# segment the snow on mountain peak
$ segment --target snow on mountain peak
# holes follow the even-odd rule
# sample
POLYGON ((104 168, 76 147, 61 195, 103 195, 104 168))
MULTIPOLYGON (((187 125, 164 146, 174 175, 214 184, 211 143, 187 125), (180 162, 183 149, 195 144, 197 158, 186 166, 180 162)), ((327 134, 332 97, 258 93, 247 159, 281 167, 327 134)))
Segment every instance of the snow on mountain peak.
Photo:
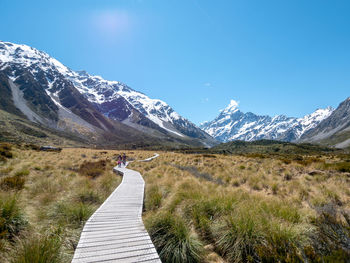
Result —
POLYGON ((231 99, 229 105, 224 109, 219 112, 226 113, 233 113, 237 111, 238 111, 239 102, 235 100, 231 99))
MULTIPOLYGON (((12 43, 8 42, 0 41, 0 67, 5 67, 9 64, 16 64, 27 69, 35 76, 39 69, 45 72, 57 72, 61 74, 67 79, 71 81, 75 88, 87 98, 90 102, 98 104, 109 103, 116 99, 123 97, 129 103, 149 119, 161 127, 180 136, 184 136, 178 132, 175 127, 167 127, 170 125, 180 125, 184 129, 191 126, 194 130, 196 128, 194 125, 174 111, 167 103, 158 99, 152 99, 140 92, 135 91, 123 83, 116 81, 109 81, 104 79, 100 76, 88 74, 86 71, 73 71, 46 53, 26 45, 12 43)), ((49 84, 48 89, 53 85, 54 80, 47 79, 49 84)), ((202 131, 197 128, 200 133, 202 131)))
POLYGON ((238 110, 238 102, 234 100, 231 100, 229 105, 212 121, 203 123, 200 126, 202 129, 215 138, 224 142, 234 140, 244 140, 249 141, 263 139, 270 139, 292 141, 299 139, 302 134, 313 128, 332 113, 334 109, 330 107, 323 109, 319 109, 312 113, 301 118, 290 117, 283 115, 277 115, 273 117, 257 115, 253 113, 244 113, 238 110))
MULTIPOLYGON (((23 44, 16 44, 8 42, 0 41, 0 64, 5 63, 12 63, 19 64, 25 68, 29 68, 34 65, 38 65, 41 69, 45 70, 54 69, 58 71, 64 75, 71 73, 71 70, 65 66, 60 62, 44 52, 23 44)), ((34 72, 34 69, 31 70, 34 72)))

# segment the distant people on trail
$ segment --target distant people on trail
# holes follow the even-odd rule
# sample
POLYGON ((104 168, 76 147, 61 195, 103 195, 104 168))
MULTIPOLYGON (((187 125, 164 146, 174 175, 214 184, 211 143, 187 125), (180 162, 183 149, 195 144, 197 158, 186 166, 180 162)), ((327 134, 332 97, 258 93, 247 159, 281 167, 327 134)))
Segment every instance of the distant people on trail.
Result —
POLYGON ((122 161, 125 167, 126 163, 126 154, 124 153, 123 152, 122 161))
POLYGON ((117 163, 118 167, 122 167, 121 166, 122 163, 125 167, 126 163, 126 158, 127 158, 125 153, 122 154, 124 155, 120 155, 120 153, 117 158, 117 163))

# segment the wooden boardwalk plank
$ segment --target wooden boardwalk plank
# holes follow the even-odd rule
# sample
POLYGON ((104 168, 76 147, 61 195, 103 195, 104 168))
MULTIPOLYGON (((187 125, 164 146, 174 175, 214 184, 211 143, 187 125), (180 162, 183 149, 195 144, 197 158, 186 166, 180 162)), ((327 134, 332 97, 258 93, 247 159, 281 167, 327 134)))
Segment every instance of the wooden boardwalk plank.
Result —
MULTIPOLYGON (((142 222, 142 213, 145 183, 140 173, 123 167, 115 167, 114 171, 118 172, 123 174, 123 179, 121 183, 89 219, 84 226, 81 236, 73 257, 72 263, 114 262, 153 262, 160 263, 161 261, 153 244, 142 222)), ((142 161, 150 161, 159 156, 157 155, 142 161)))

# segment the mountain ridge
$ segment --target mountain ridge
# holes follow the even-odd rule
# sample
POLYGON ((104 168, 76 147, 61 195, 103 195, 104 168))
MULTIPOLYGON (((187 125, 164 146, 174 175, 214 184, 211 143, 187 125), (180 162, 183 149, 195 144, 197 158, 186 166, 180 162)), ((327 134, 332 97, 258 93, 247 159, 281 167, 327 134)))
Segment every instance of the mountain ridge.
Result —
POLYGON ((70 129, 76 132, 81 129, 114 133, 129 127, 138 133, 153 137, 160 137, 166 140, 189 144, 214 145, 216 141, 188 120, 182 117, 163 101, 149 98, 144 94, 136 91, 118 81, 108 81, 99 76, 90 75, 85 71, 76 72, 65 66, 60 62, 47 54, 29 46, 0 41, 0 71, 3 75, 3 82, 8 82, 12 88, 11 92, 16 91, 22 101, 29 105, 26 109, 27 117, 33 121, 37 121, 56 129, 70 129), (72 128, 72 123, 79 124, 77 129, 72 128), (8 79, 4 81, 6 75, 8 79))
POLYGON ((303 133, 315 127, 332 113, 334 109, 330 107, 323 109, 317 109, 316 111, 301 118, 289 117, 285 115, 277 115, 273 117, 266 115, 258 115, 251 112, 245 113, 239 110, 237 101, 231 100, 229 104, 225 109, 221 110, 218 116, 214 120, 202 123, 200 127, 209 134, 220 141, 225 142, 236 140, 251 141, 265 139, 287 141, 291 142, 299 139, 303 133))
POLYGON ((325 119, 321 122, 317 126, 303 134, 300 139, 301 142, 307 141, 308 142, 317 143, 330 146, 334 146, 338 148, 345 148, 350 147, 350 97, 349 97, 339 104, 339 105, 332 113, 329 117, 325 119))

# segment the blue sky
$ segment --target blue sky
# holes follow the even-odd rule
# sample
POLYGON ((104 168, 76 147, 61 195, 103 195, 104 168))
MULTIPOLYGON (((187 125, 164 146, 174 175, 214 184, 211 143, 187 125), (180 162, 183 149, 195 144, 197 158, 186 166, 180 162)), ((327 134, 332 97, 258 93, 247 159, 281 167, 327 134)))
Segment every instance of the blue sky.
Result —
POLYGON ((30 45, 46 52, 74 70, 85 70, 92 74, 100 75, 106 79, 122 81, 131 87, 152 97, 164 100, 183 116, 196 123, 212 119, 233 99, 240 102, 240 110, 269 115, 282 114, 299 117, 309 113, 320 107, 336 106, 350 94, 350 1, 328 0, 274 0, 207 1, 195 0, 112 0, 36 1, 0 0, 0 40, 30 45))

